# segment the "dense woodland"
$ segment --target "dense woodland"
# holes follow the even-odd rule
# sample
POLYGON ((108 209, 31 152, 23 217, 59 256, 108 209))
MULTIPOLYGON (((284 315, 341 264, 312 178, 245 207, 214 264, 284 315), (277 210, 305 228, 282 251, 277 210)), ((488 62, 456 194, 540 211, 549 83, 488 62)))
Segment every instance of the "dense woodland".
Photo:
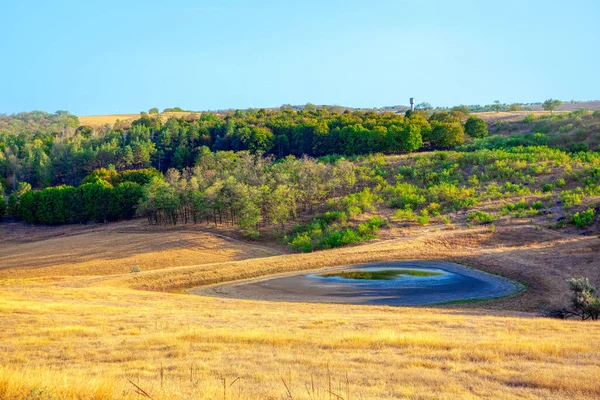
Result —
POLYGON ((225 115, 208 113, 193 114, 180 118, 173 117, 163 122, 158 114, 144 114, 130 125, 117 124, 100 128, 80 126, 76 117, 64 112, 49 114, 35 112, 0 117, 0 175, 4 187, 11 191, 16 189, 19 182, 28 182, 35 188, 57 185, 78 185, 85 176, 97 169, 112 166, 118 170, 154 167, 163 173, 172 168, 180 169, 193 167, 205 151, 241 151, 260 152, 282 158, 288 155, 318 157, 331 154, 356 155, 380 152, 390 153, 411 152, 424 147, 450 147, 464 143, 465 115, 460 112, 428 114, 414 113, 408 117, 391 113, 357 112, 333 113, 323 109, 297 111, 290 109, 274 111, 254 110, 231 112, 225 115))
POLYGON ((381 208, 396 209, 393 220, 424 225, 433 222, 451 224, 456 212, 464 212, 469 223, 490 223, 503 216, 533 216, 545 213, 557 202, 561 205, 560 221, 549 220, 549 226, 561 228, 570 222, 581 229, 596 223, 598 211, 594 202, 600 195, 600 153, 583 148, 553 149, 563 126, 586 130, 598 115, 582 112, 540 120, 526 117, 522 124, 545 132, 488 136, 488 128, 498 132, 507 126, 491 126, 459 109, 444 112, 417 112, 403 116, 391 114, 355 112, 333 113, 326 110, 299 111, 287 109, 276 111, 237 111, 224 115, 206 114, 170 119, 163 123, 155 114, 145 114, 128 126, 116 126, 99 129, 78 126, 77 118, 61 111, 55 114, 31 113, 0 117, 0 164, 5 202, 0 202, 0 215, 7 214, 30 223, 57 224, 114 221, 144 215, 150 224, 203 224, 236 226, 249 237, 258 237, 261 231, 274 231, 298 251, 313 251, 372 239, 379 228, 391 222, 380 215, 381 208), (409 153, 423 148, 455 148, 408 157, 387 157, 382 154, 409 153), (484 202, 505 198, 505 207, 491 212, 478 209, 484 202))

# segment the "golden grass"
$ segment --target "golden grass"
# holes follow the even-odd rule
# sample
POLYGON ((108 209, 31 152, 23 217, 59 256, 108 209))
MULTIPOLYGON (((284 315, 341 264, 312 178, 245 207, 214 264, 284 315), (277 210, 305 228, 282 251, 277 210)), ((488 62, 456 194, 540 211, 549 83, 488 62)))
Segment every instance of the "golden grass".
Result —
MULTIPOLYGON (((406 308, 247 301, 164 292, 208 283, 324 266, 396 258, 438 258, 459 260, 521 278, 530 284, 530 292, 486 305, 525 309, 547 296, 548 286, 585 265, 598 269, 597 238, 552 236, 529 227, 500 229, 493 235, 484 229, 433 232, 326 252, 265 257, 267 249, 207 235, 196 242, 185 235, 201 235, 193 232, 119 233, 110 229, 36 241, 18 248, 22 265, 44 264, 44 269, 18 268, 19 260, 9 258, 11 275, 0 282, 0 399, 142 399, 135 384, 154 399, 339 399, 411 399, 520 398, 579 399, 600 398, 600 324, 535 318, 532 314, 467 308, 406 308), (163 262, 196 246, 220 243, 220 239, 230 246, 223 257, 259 257, 245 260, 208 262, 214 248, 196 247, 195 266, 160 268, 135 274, 114 269, 118 262, 129 265, 131 257, 141 257, 146 253, 163 262), (61 270, 77 271, 77 265, 87 265, 87 272, 76 278, 61 274, 61 270), (102 238, 79 250, 88 238, 102 238), (155 249, 165 237, 164 253, 155 249), (180 247, 173 244, 178 236, 184 241, 180 247), (111 240, 125 234, 128 240, 111 240), (119 273, 106 277, 88 276, 119 273)), ((0 260, 4 261, 15 243, 0 241, 0 260)))
POLYGON ((66 234, 31 242, 13 241, 0 246, 0 279, 63 276, 104 275, 130 273, 130 266, 137 265, 144 271, 191 264, 218 263, 279 254, 278 251, 261 246, 244 243, 232 239, 203 232, 172 230, 140 230, 136 224, 122 223, 113 225, 111 230, 101 229, 66 234))
POLYGON ((198 296, 143 292, 120 288, 69 288, 27 286, 10 288, 3 293, 0 305, 3 328, 0 332, 0 398, 26 398, 32 391, 51 392, 59 398, 137 398, 132 381, 156 399, 177 398, 223 398, 222 378, 226 380, 226 398, 287 398, 286 384, 294 398, 329 398, 329 379, 334 393, 342 397, 363 398, 510 398, 529 397, 552 398, 591 398, 600 396, 600 384, 591 378, 600 374, 600 328, 597 324, 495 315, 470 315, 454 310, 273 303, 207 298, 198 296))
MULTIPOLYGON (((99 127, 107 124, 112 126, 117 120, 124 122, 130 123, 135 120, 140 118, 140 113, 136 114, 111 114, 101 115, 79 116, 78 117, 80 124, 84 126, 99 127)), ((163 121, 165 121, 169 118, 173 116, 177 118, 185 117, 191 114, 198 115, 201 113, 177 112, 168 112, 166 113, 161 113, 160 116, 163 121)))

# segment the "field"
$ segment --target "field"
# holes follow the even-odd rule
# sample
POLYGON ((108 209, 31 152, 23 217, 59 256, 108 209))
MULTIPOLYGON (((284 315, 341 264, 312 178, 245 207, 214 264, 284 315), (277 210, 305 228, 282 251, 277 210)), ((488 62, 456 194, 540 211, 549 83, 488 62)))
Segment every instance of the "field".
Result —
POLYGON ((5 223, 0 250, 3 263, 0 297, 0 398, 33 399, 74 398, 224 398, 228 399, 431 398, 452 399, 475 398, 592 398, 600 396, 598 381, 589 379, 600 374, 600 327, 596 324, 538 318, 540 304, 558 304, 566 300, 563 278, 579 273, 598 279, 600 240, 596 237, 537 230, 526 223, 501 226, 493 233, 486 228, 414 229, 409 232, 392 231, 365 245, 305 254, 281 254, 281 248, 242 242, 193 228, 152 228, 137 220, 117 224, 54 228, 34 228, 5 223), (196 296, 184 292, 189 287, 256 276, 368 261, 417 257, 461 262, 518 279, 528 285, 528 291, 506 299, 434 308, 403 308, 247 301, 196 296), (143 272, 129 273, 129 265, 139 265, 143 272), (93 242, 94 255, 86 248, 93 242))
MULTIPOLYGON (((137 114, 116 114, 94 115, 77 116, 82 126, 100 127, 108 124, 108 125, 112 126, 118 121, 128 123, 128 124, 141 117, 139 113, 137 114)), ((178 117, 176 118, 184 117, 191 114, 198 114, 200 113, 178 112, 164 112, 160 113, 161 119, 164 121, 171 117, 178 117)))
MULTIPOLYGON (((0 226, 0 399, 258 399, 416 399, 515 398, 583 399, 600 398, 600 324, 545 318, 546 312, 569 305, 568 278, 583 276, 600 283, 600 158, 594 150, 599 138, 597 117, 542 113, 527 123, 523 114, 496 113, 485 116, 495 136, 470 141, 454 150, 354 157, 337 162, 288 159, 276 163, 242 154, 208 153, 193 174, 170 173, 148 184, 149 200, 158 193, 171 193, 167 199, 181 201, 171 208, 163 197, 145 218, 99 224, 106 216, 61 226, 25 224, 12 214, 0 226), (508 298, 445 304, 434 307, 394 307, 273 302, 206 297, 191 288, 358 263, 403 259, 420 259, 456 262, 519 281, 526 289, 508 298), (558 150, 575 142, 589 145, 585 150, 558 150), (255 191, 258 182, 273 184, 262 186, 276 201, 255 191), (305 177, 277 187, 288 176, 305 177), (255 216, 252 224, 235 216, 255 216)), ((51 189, 21 211, 36 209, 35 218, 67 214, 78 202, 49 201, 61 191, 51 189)))

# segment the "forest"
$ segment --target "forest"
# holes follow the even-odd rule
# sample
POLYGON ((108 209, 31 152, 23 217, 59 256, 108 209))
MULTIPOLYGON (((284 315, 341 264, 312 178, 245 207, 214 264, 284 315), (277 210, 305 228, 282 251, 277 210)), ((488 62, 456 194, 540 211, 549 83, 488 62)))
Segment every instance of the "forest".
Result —
POLYGON ((273 111, 237 111, 224 115, 207 114, 168 119, 165 123, 151 114, 144 114, 129 126, 108 126, 98 129, 78 125, 77 118, 65 112, 20 114, 0 118, 0 162, 4 203, 0 201, 0 212, 29 223, 56 224, 117 221, 138 216, 146 217, 150 224, 203 224, 235 227, 250 238, 272 231, 297 251, 324 249, 372 239, 380 228, 394 221, 424 225, 434 222, 451 224, 456 212, 465 212, 467 223, 491 223, 503 216, 532 216, 546 214, 556 200, 561 204, 561 221, 548 220, 551 227, 560 228, 570 223, 582 229, 596 222, 597 209, 586 205, 600 194, 600 153, 583 148, 561 149, 551 128, 573 125, 584 126, 598 119, 596 114, 580 113, 538 121, 522 121, 544 132, 488 136, 488 129, 501 130, 506 126, 488 126, 486 122, 459 109, 437 112, 409 112, 404 116, 386 113, 345 112, 336 114, 326 110, 298 111, 288 109, 273 111), (490 212, 477 209, 483 202, 508 199, 502 208, 490 212), (401 155, 431 147, 439 151, 407 156, 401 155), (379 212, 385 208, 395 210, 391 219, 379 212))
POLYGON ((206 147, 212 151, 241 151, 260 152, 282 158, 288 155, 318 157, 331 154, 350 155, 411 152, 424 148, 447 148, 464 143, 466 115, 459 111, 444 112, 428 115, 422 111, 406 116, 390 113, 362 112, 331 112, 326 109, 309 108, 301 111, 285 108, 281 110, 238 110, 223 114, 203 113, 177 118, 173 117, 163 122, 158 114, 142 113, 139 119, 130 124, 119 124, 97 128, 79 125, 78 118, 65 112, 50 114, 39 112, 0 116, 0 179, 7 190, 16 190, 19 182, 29 182, 35 189, 56 185, 78 185, 85 176, 98 168, 135 169, 154 167, 163 173, 171 168, 182 169, 194 166, 206 147))

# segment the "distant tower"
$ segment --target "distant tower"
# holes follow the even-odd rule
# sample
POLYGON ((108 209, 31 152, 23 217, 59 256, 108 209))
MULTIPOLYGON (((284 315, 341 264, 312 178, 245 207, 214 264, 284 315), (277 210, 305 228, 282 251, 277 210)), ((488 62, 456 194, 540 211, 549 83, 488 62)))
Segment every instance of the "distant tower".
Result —
POLYGON ((414 111, 415 109, 415 100, 414 98, 410 98, 410 107, 411 111, 414 111))

